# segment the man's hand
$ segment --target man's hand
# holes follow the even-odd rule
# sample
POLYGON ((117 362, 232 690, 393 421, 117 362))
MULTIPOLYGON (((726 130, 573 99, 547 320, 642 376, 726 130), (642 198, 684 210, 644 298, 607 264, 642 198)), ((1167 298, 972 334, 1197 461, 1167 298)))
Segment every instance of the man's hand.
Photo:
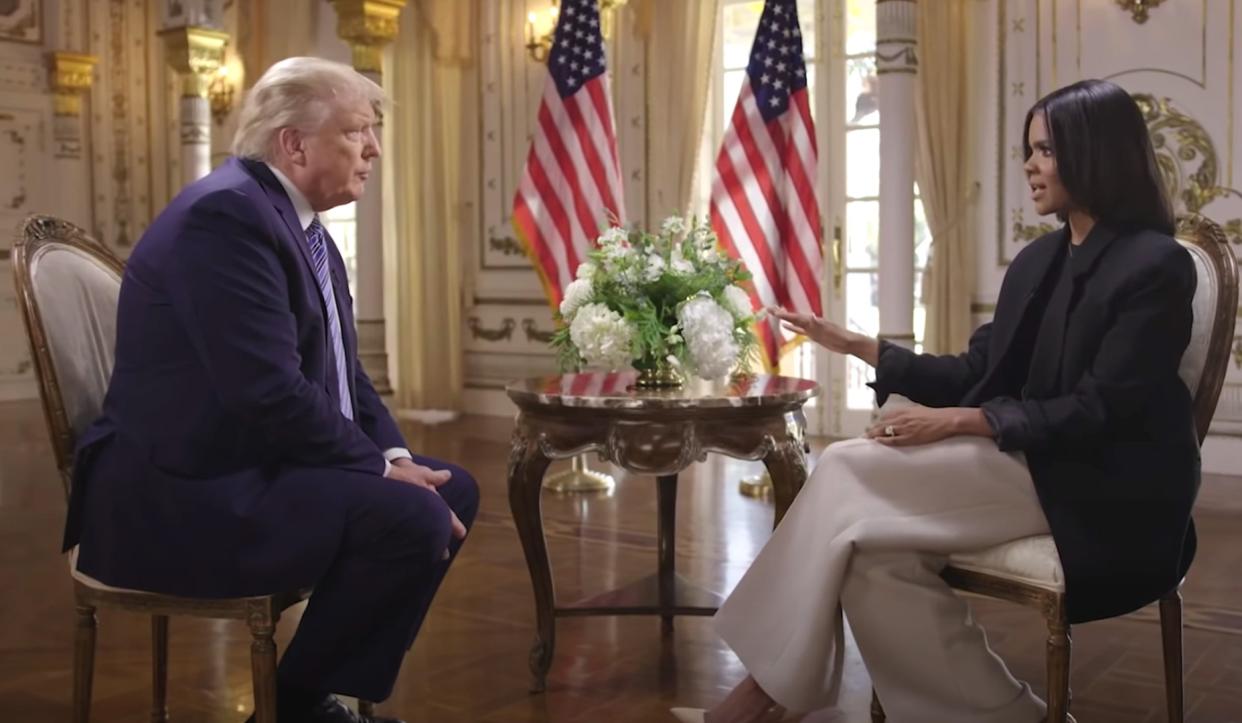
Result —
POLYGON ((866 437, 889 446, 907 446, 928 444, 954 436, 964 435, 992 437, 992 430, 981 410, 976 408, 931 408, 918 406, 902 408, 882 416, 878 422, 866 430, 866 437))
MULTIPOLYGON (((391 462, 387 477, 393 479, 424 487, 438 494, 438 488, 450 479, 451 473, 447 470, 433 470, 429 468, 415 463, 410 458, 400 458, 391 462)), ((457 539, 463 539, 466 535, 466 529, 455 513, 450 510, 453 536, 457 539)))

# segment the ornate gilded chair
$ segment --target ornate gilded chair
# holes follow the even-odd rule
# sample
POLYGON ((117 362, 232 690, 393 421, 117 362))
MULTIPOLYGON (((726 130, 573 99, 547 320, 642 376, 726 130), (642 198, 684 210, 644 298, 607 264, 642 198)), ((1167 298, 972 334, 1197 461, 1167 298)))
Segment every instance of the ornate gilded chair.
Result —
MULTIPOLYGON (((1023 604, 1038 610, 1045 616, 1049 631, 1046 648, 1047 721, 1065 721, 1069 707, 1070 628, 1066 618, 1064 575, 1052 536, 1046 535, 1021 539, 983 550, 951 556, 941 575, 954 589, 1023 604)), ((1196 431, 1202 444, 1215 411, 1229 361, 1238 299, 1238 266, 1225 234, 1216 223, 1196 215, 1179 218, 1177 238, 1192 255, 1199 280, 1193 303, 1193 325, 1191 341, 1180 363, 1179 374, 1193 395, 1196 431)), ((1183 722, 1182 601, 1180 586, 1159 601, 1165 675, 1168 719, 1171 723, 1183 722)), ((886 720, 880 701, 873 696, 872 719, 875 723, 886 720)))
MULTIPOLYGON (((115 255, 76 226, 49 216, 30 216, 20 225, 13 249, 13 263, 20 306, 34 358, 34 366, 59 474, 68 495, 75 438, 99 415, 114 361, 116 312, 123 265, 115 255)), ((251 659, 257 723, 276 723, 275 690, 276 648, 272 635, 282 610, 306 598, 309 591, 226 599, 193 599, 111 587, 76 570, 76 548, 68 555, 77 611, 74 669, 73 722, 88 723, 93 677, 97 607, 114 608, 152 615, 153 697, 151 720, 155 723, 167 722, 166 687, 169 615, 245 620, 252 634, 251 659)))

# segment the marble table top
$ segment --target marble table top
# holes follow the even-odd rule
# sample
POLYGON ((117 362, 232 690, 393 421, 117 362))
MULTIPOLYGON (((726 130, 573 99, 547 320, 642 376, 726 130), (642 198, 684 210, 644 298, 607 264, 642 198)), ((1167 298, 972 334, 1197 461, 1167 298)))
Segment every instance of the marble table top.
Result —
POLYGON ((635 387, 637 371, 620 372, 593 372, 536 377, 515 381, 506 386, 507 395, 521 406, 567 407, 591 409, 631 409, 654 410, 661 409, 767 407, 803 402, 819 393, 819 385, 812 380, 772 375, 738 375, 724 381, 689 380, 683 387, 671 389, 640 389, 635 387))

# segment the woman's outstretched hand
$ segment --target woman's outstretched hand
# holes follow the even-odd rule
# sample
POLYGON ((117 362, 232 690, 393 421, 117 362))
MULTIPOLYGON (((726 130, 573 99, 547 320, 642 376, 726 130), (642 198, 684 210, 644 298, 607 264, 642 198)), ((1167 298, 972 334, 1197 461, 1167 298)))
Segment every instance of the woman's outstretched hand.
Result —
POLYGON ((771 307, 767 311, 781 320, 786 329, 804 336, 831 351, 844 354, 852 354, 872 366, 878 364, 878 340, 850 331, 839 325, 820 317, 809 314, 794 313, 781 308, 771 307))

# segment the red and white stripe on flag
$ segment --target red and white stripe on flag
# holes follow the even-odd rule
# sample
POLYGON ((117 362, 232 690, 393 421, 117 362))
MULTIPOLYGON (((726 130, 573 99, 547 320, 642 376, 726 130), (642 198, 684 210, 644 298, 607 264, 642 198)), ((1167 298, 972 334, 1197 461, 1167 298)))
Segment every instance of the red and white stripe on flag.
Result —
POLYGON ((548 57, 549 74, 537 116, 537 124, 514 202, 513 224, 543 283, 551 304, 558 307, 565 287, 570 283, 603 227, 624 224, 624 204, 611 101, 596 0, 562 0, 553 44, 548 57))
MULTIPOLYGON (((820 219, 815 187, 817 172, 817 147, 807 88, 796 0, 766 0, 742 87, 715 164, 710 207, 711 224, 729 255, 742 261, 752 275, 752 303, 764 306, 781 306, 800 313, 823 314, 820 286, 823 266, 820 219)), ((768 364, 775 368, 787 339, 776 317, 767 317, 757 330, 768 364)))

